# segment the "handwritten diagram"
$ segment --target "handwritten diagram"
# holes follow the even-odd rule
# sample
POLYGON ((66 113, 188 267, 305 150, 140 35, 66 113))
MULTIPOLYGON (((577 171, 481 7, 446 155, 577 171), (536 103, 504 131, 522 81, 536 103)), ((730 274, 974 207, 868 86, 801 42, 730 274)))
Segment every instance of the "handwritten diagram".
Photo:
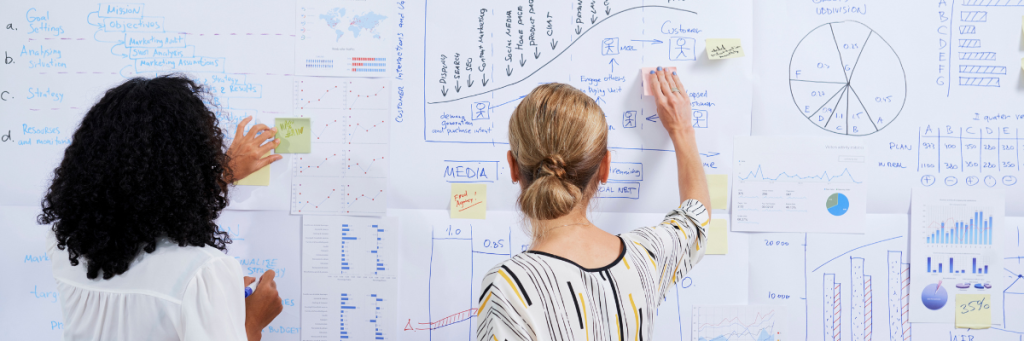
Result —
POLYGON ((907 93, 906 78, 902 63, 890 45, 878 33, 855 20, 829 23, 819 26, 802 39, 793 53, 790 65, 790 87, 794 102, 800 112, 814 124, 827 131, 838 134, 856 136, 870 135, 888 126, 902 112, 907 93))

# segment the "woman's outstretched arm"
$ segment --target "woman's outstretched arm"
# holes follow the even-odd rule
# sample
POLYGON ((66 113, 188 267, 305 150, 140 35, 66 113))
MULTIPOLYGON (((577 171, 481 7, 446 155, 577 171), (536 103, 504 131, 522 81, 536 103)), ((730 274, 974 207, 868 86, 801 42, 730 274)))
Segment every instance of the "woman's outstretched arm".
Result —
POLYGON ((697 147, 694 128, 692 126, 692 119, 691 102, 685 89, 675 72, 669 72, 661 67, 648 76, 657 105, 657 111, 661 121, 673 143, 676 154, 680 202, 690 199, 695 199, 701 202, 709 211, 710 218, 710 197, 703 167, 697 147))

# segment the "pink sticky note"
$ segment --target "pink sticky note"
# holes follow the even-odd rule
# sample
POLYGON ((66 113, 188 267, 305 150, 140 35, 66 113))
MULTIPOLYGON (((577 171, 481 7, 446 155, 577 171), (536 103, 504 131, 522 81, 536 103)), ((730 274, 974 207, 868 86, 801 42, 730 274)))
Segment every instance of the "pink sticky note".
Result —
MULTIPOLYGON (((643 93, 646 96, 652 96, 651 88, 650 86, 651 76, 656 76, 651 74, 651 71, 656 71, 658 67, 645 67, 641 69, 643 93)), ((668 74, 671 75, 671 73, 677 70, 676 67, 666 67, 665 69, 668 74)))

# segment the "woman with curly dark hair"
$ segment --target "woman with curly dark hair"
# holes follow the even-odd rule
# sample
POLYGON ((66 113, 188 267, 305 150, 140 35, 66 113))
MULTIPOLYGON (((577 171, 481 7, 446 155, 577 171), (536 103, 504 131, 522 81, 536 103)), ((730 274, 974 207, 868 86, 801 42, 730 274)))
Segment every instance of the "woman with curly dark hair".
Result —
POLYGON ((86 114, 65 153, 42 204, 39 223, 53 225, 47 242, 65 320, 64 339, 74 340, 259 340, 261 331, 282 309, 271 270, 264 274, 254 293, 246 298, 243 287, 255 279, 243 277, 239 263, 223 252, 231 241, 227 233, 219 230, 215 220, 227 204, 228 184, 282 158, 277 155, 260 157, 281 142, 272 140, 277 130, 258 124, 243 135, 244 127, 252 118, 240 122, 233 144, 226 151, 216 115, 203 102, 211 99, 201 86, 183 76, 162 76, 151 79, 134 78, 108 91, 86 114))

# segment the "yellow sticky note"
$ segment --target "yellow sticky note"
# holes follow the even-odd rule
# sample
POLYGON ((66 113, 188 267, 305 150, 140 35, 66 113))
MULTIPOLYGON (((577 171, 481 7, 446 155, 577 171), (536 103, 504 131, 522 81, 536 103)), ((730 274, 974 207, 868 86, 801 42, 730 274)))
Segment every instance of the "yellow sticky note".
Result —
MULTIPOLYGON (((235 181, 235 185, 254 186, 269 186, 270 178, 270 166, 268 165, 245 177, 245 178, 235 181)), ((262 157, 266 157, 270 155, 270 152, 268 152, 262 157)))
POLYGON ((1023 71, 1024 69, 1024 58, 1022 58, 1021 61, 1021 67, 1023 71))
POLYGON ((728 248, 728 232, 727 221, 724 219, 711 219, 707 229, 708 233, 707 238, 707 248, 704 254, 711 255, 723 255, 727 254, 728 248))
POLYGON ((955 316, 956 314, 955 323, 957 328, 986 329, 991 327, 991 323, 990 294, 957 294, 956 297, 955 316))
POLYGON ((486 213, 486 184, 479 184, 453 183, 451 186, 450 209, 450 216, 454 219, 485 219, 486 213))
POLYGON ((745 56, 740 39, 706 39, 706 48, 708 59, 714 60, 743 57, 745 56))
POLYGON ((310 118, 275 118, 275 127, 279 129, 276 137, 280 139, 281 143, 276 150, 277 153, 311 153, 311 125, 310 118))
POLYGON ((711 199, 711 209, 728 209, 728 175, 722 174, 711 174, 706 176, 711 199))

